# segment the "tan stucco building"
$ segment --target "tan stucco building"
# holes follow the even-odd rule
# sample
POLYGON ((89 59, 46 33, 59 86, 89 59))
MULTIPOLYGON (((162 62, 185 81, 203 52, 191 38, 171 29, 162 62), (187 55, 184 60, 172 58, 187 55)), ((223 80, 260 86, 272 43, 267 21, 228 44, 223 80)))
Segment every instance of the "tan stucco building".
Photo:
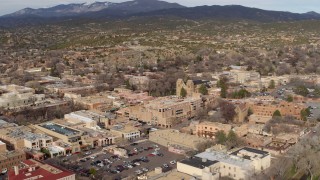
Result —
POLYGON ((194 159, 184 160, 177 163, 177 168, 179 172, 183 172, 196 177, 200 179, 213 179, 223 177, 228 177, 237 180, 243 180, 248 179, 252 174, 259 173, 266 169, 270 167, 271 160, 271 156, 269 152, 259 150, 251 148, 245 147, 233 152, 229 154, 223 152, 215 151, 211 149, 207 149, 206 151, 196 155, 194 159))
POLYGON ((205 121, 207 122, 202 122, 197 125, 196 126, 196 134, 201 137, 211 138, 215 138, 215 134, 219 131, 223 131, 227 134, 232 128, 233 127, 229 124, 224 124, 216 122, 211 122, 205 121))

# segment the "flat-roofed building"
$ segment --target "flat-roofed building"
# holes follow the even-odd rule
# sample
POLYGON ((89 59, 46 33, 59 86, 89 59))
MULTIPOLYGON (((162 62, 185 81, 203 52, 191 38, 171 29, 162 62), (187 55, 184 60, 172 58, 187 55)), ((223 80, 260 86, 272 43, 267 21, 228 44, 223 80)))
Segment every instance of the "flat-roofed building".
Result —
POLYGON ((219 161, 212 161, 207 159, 203 159, 198 157, 190 157, 192 158, 182 160, 182 161, 177 162, 177 168, 178 172, 181 172, 192 176, 198 179, 215 180, 219 180, 219 170, 218 170, 220 166, 219 163, 219 161))
POLYGON ((14 169, 9 170, 8 175, 8 179, 11 180, 33 180, 37 179, 58 180, 75 180, 75 173, 72 172, 53 165, 47 164, 31 159, 23 161, 19 164, 18 164, 21 168, 17 167, 19 166, 14 167, 14 169))
POLYGON ((100 94, 96 94, 84 97, 74 98, 75 105, 76 104, 78 104, 86 108, 86 109, 93 110, 106 111, 111 109, 113 105, 113 100, 109 98, 110 94, 111 93, 98 93, 100 94))
MULTIPOLYGON (((88 134, 80 130, 65 126, 57 123, 51 122, 41 124, 33 126, 43 132, 49 135, 58 139, 60 139, 64 142, 72 146, 71 153, 79 152, 83 149, 86 149, 94 146, 91 138, 89 138, 88 134)), ((68 151, 67 154, 69 153, 68 151)))
POLYGON ((21 149, 25 148, 39 150, 42 148, 46 148, 47 146, 51 145, 53 141, 52 137, 45 134, 36 133, 32 133, 30 129, 26 127, 22 126, 18 127, 14 127, 0 130, 0 139, 1 139, 7 143, 9 148, 12 149, 21 149))
POLYGON ((195 98, 186 98, 184 99, 176 97, 164 97, 162 98, 158 98, 154 100, 148 102, 141 105, 134 106, 126 109, 127 111, 123 113, 128 115, 130 119, 139 120, 163 127, 169 128, 173 125, 175 121, 186 119, 193 117, 202 109, 204 105, 201 97, 195 98))
POLYGON ((104 121, 105 118, 106 117, 98 113, 92 111, 88 111, 82 110, 83 111, 78 111, 74 112, 64 115, 64 118, 68 121, 76 123, 82 122, 83 123, 89 128, 95 128, 97 127, 97 123, 101 120, 102 121, 104 121))
POLYGON ((0 86, 0 107, 8 109, 12 109, 35 106, 44 103, 45 98, 45 94, 35 94, 35 90, 34 89, 22 86, 12 85, 3 85, 5 86, 0 86))
POLYGON ((248 102, 247 105, 252 111, 254 115, 258 116, 267 117, 272 117, 274 112, 277 110, 279 110, 282 116, 292 116, 296 118, 297 119, 301 120, 301 110, 307 108, 306 105, 302 104, 286 102, 287 101, 282 101, 278 102, 274 101, 275 102, 248 102))
POLYGON ((0 169, 5 169, 5 168, 9 170, 10 169, 14 166, 18 165, 20 162, 25 160, 26 159, 26 155, 24 151, 20 150, 15 150, 13 151, 9 151, 2 153, 0 153, 0 169))
POLYGON ((99 146, 106 146, 114 144, 116 141, 116 139, 120 138, 122 134, 110 131, 105 129, 101 129, 95 130, 84 127, 81 128, 77 128, 87 133, 92 140, 93 142, 94 147, 99 146))
POLYGON ((219 172, 219 177, 229 177, 236 180, 242 180, 246 179, 255 173, 259 173, 264 170, 270 167, 271 160, 271 156, 269 152, 263 151, 256 149, 245 147, 228 154, 223 152, 215 151, 209 148, 206 151, 196 155, 195 156, 202 159, 206 159, 212 161, 218 161, 219 167, 217 167, 215 172, 219 172))
POLYGON ((229 124, 224 124, 216 122, 212 122, 204 121, 206 122, 202 122, 197 125, 196 126, 196 134, 201 137, 211 138, 215 138, 215 134, 219 131, 223 131, 227 134, 232 128, 233 127, 229 124))
POLYGON ((26 133, 25 133, 25 135, 23 135, 24 139, 24 143, 26 148, 38 150, 41 150, 43 148, 47 148, 47 147, 52 145, 53 139, 52 137, 45 134, 26 133))
POLYGON ((121 137, 125 139, 130 140, 135 139, 140 137, 141 133, 138 128, 135 127, 130 125, 115 125, 109 130, 113 133, 117 134, 121 137))
POLYGON ((131 91, 129 92, 120 92, 118 95, 120 98, 122 100, 128 105, 130 106, 138 104, 149 101, 154 99, 154 97, 150 96, 149 96, 147 92, 137 93, 135 93, 131 91))

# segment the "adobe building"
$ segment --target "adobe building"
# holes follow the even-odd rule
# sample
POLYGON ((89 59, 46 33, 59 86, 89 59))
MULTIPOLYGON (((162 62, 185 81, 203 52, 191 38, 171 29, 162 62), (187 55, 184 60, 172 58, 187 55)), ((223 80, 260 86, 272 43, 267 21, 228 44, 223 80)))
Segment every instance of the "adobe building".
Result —
POLYGON ((20 150, 16 150, 12 151, 8 151, 0 153, 0 170, 5 169, 5 168, 9 170, 10 169, 14 166, 18 165, 20 162, 25 160, 26 159, 26 155, 24 151, 20 150))
POLYGON ((193 98, 189 97, 184 99, 171 96, 173 97, 166 97, 158 98, 152 101, 147 102, 141 105, 133 106, 127 109, 123 114, 128 117, 132 120, 138 120, 150 123, 156 125, 168 128, 172 127, 172 125, 180 120, 185 120, 189 118, 193 117, 202 109, 204 105, 202 99, 203 98, 193 98))
POLYGON ((195 177, 199 179, 208 179, 213 180, 218 179, 221 177, 228 177, 237 180, 247 179, 256 173, 259 173, 264 170, 270 167, 271 160, 271 156, 269 152, 263 151, 256 149, 245 147, 228 154, 223 152, 216 151, 210 148, 206 150, 206 151, 196 155, 192 158, 183 160, 177 163, 177 170, 195 177))
POLYGON ((200 137, 212 138, 214 139, 217 132, 219 131, 223 131, 227 134, 232 128, 233 127, 229 124, 224 124, 215 122, 211 122, 205 121, 207 122, 202 122, 197 125, 196 126, 196 135, 198 135, 200 137))
POLYGON ((267 117, 272 117, 274 112, 277 110, 279 110, 282 116, 292 116, 296 118, 297 119, 301 120, 301 110, 308 108, 305 105, 296 103, 290 103, 285 101, 282 101, 278 102, 248 102, 246 106, 252 110, 254 115, 258 116, 267 117))

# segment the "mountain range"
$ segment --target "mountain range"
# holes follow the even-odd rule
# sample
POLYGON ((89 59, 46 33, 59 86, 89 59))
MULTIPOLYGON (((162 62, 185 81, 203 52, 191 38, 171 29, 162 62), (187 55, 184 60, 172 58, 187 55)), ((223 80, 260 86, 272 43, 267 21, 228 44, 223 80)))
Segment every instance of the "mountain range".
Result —
POLYGON ((165 9, 178 8, 185 8, 185 7, 176 3, 169 3, 164 1, 152 0, 132 0, 134 1, 129 1, 121 3, 104 2, 84 3, 78 4, 74 4, 58 5, 53 7, 47 8, 34 9, 30 8, 26 8, 18 11, 11 14, 5 15, 5 17, 15 17, 28 16, 51 17, 77 16, 79 16, 96 12, 102 13, 107 11, 114 12, 115 16, 117 10, 120 15, 124 10, 128 14, 147 12, 165 9))
POLYGON ((164 1, 154 0, 134 0, 121 3, 101 2, 96 2, 91 4, 87 3, 76 4, 58 5, 53 7, 36 9, 28 8, 23 9, 11 14, 0 17, 0 26, 6 27, 15 26, 40 24, 54 22, 69 20, 82 20, 82 19, 94 21, 94 20, 109 19, 120 19, 132 17, 152 17, 156 16, 167 17, 178 17, 188 19, 228 19, 232 20, 236 19, 241 20, 250 20, 263 22, 288 21, 320 19, 320 14, 313 12, 301 13, 303 14, 279 11, 271 11, 255 8, 251 8, 237 5, 221 6, 216 5, 212 6, 187 7, 174 3, 169 3, 164 1))

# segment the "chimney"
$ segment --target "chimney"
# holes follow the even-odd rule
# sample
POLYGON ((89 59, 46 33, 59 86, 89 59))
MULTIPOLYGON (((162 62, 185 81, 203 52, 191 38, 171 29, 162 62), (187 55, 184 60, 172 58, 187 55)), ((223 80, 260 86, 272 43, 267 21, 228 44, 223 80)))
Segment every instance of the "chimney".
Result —
POLYGON ((208 159, 204 158, 203 157, 202 162, 206 163, 204 162, 207 162, 207 160, 208 159))
POLYGON ((19 175, 19 170, 18 166, 14 166, 14 172, 16 176, 19 175))

